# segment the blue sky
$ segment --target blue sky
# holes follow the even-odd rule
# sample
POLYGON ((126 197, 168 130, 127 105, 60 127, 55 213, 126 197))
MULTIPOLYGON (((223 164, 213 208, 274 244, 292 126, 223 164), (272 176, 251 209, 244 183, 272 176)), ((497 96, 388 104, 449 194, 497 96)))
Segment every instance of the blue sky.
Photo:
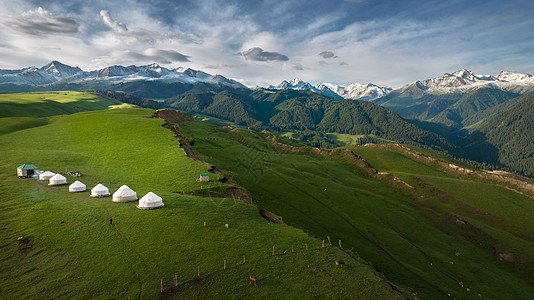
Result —
POLYGON ((114 64, 137 65, 155 62, 168 68, 189 67, 236 79, 248 85, 277 84, 284 79, 300 78, 315 84, 322 82, 342 84, 373 82, 380 85, 399 87, 410 82, 434 77, 464 68, 480 73, 495 75, 502 70, 533 74, 534 68, 534 0, 492 1, 373 0, 285 1, 206 0, 186 1, 156 0, 131 0, 121 1, 103 0, 85 1, 77 0, 63 1, 1 0, 0 5, 0 69, 14 69, 34 65, 39 67, 53 60, 91 70, 114 64))

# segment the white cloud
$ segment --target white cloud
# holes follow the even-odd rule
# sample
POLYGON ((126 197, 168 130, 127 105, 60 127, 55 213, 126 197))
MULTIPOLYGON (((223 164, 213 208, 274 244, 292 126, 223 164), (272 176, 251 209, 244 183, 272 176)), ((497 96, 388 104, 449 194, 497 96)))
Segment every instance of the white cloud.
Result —
POLYGON ((104 23, 113 30, 118 33, 124 33, 128 31, 128 29, 125 24, 112 20, 109 11, 105 10, 101 10, 100 13, 104 23))
POLYGON ((272 61, 288 61, 289 59, 287 56, 276 52, 271 52, 265 51, 262 49, 258 47, 254 47, 240 53, 245 59, 253 61, 259 61, 263 62, 272 61))
POLYGON ((189 62, 188 56, 182 54, 173 50, 165 50, 150 48, 140 52, 128 50, 117 50, 113 51, 107 55, 104 55, 92 60, 97 66, 103 67, 112 64, 129 64, 150 63, 155 62, 161 64, 171 64, 175 62, 189 62))
POLYGON ((37 9, 24 12, 19 18, 8 18, 3 21, 3 25, 15 31, 28 35, 40 35, 63 34, 74 34, 78 33, 80 25, 72 17, 55 15, 39 6, 37 9))
POLYGON ((303 68, 302 64, 298 63, 285 62, 282 66, 282 69, 285 70, 304 70, 304 66, 303 68))

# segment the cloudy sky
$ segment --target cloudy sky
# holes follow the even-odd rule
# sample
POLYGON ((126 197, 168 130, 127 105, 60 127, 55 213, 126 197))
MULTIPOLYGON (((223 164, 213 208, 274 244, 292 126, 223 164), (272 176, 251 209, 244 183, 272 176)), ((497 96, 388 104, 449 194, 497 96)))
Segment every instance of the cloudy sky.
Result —
POLYGON ((1 0, 0 5, 0 69, 15 69, 34 65, 40 67, 54 59, 88 71, 114 64, 139 65, 155 62, 167 68, 188 67, 236 79, 248 85, 277 84, 284 79, 300 78, 315 84, 322 82, 343 84, 372 82, 381 85, 397 87, 410 82, 434 77, 464 68, 480 73, 493 74, 506 70, 533 74, 534 67, 534 0, 438 0, 316 0, 253 1, 247 0, 92 0, 1 0))

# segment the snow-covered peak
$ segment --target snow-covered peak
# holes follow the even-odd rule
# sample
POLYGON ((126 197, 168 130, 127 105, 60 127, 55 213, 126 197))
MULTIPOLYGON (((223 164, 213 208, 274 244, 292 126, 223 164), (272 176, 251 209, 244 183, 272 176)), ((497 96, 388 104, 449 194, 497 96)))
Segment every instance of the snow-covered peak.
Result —
MULTIPOLYGON (((329 83, 321 83, 315 86, 313 86, 309 83, 297 78, 290 81, 283 80, 279 85, 274 88, 278 89, 310 90, 317 93, 326 96, 338 99, 349 99, 372 100, 384 96, 392 90, 391 88, 381 87, 371 83, 365 84, 354 83, 346 87, 345 86, 329 83)), ((275 86, 268 86, 272 89, 275 86)))
POLYGON ((313 90, 314 88, 311 84, 300 79, 296 78, 293 79, 289 81, 289 82, 285 80, 280 83, 276 88, 279 89, 284 89, 305 90, 313 90))
POLYGON ((528 74, 512 73, 514 72, 504 71, 500 72, 497 76, 480 74, 475 73, 465 69, 461 69, 451 74, 446 73, 438 77, 416 82, 416 85, 423 90, 443 92, 462 91, 477 86, 493 85, 496 86, 504 86, 512 84, 534 84, 534 78, 528 74))
POLYGON ((342 99, 341 97, 331 90, 325 85, 320 84, 314 87, 313 85, 298 78, 295 78, 289 81, 283 80, 279 85, 275 87, 272 85, 268 86, 267 89, 276 89, 281 90, 285 89, 300 90, 306 90, 314 92, 328 97, 332 97, 338 99, 342 99))
POLYGON ((345 87, 345 86, 328 83, 323 84, 328 87, 340 96, 345 99, 352 99, 365 100, 370 101, 381 97, 389 93, 392 89, 388 87, 381 87, 377 85, 370 83, 366 84, 362 84, 355 82, 345 87))
POLYGON ((321 85, 323 85, 327 87, 334 92, 338 94, 340 94, 345 87, 344 86, 330 83, 321 83, 321 85))
POLYGON ((54 60, 41 68, 38 70, 42 71, 59 78, 60 79, 71 77, 83 72, 80 68, 76 67, 72 67, 64 64, 58 61, 54 60))
POLYGON ((55 60, 40 68, 32 67, 16 70, 0 70, 0 83, 36 85, 50 84, 61 80, 63 81, 104 80, 114 81, 135 80, 153 80, 164 79, 180 81, 190 83, 199 82, 203 82, 244 86, 236 81, 226 78, 220 75, 212 75, 199 70, 187 69, 180 67, 171 70, 163 67, 156 63, 139 66, 131 65, 126 67, 119 65, 110 66, 97 70, 86 72, 77 67, 71 67, 55 60))
POLYGON ((534 83, 534 76, 527 74, 518 73, 507 71, 502 71, 495 77, 499 80, 507 82, 530 82, 534 83))

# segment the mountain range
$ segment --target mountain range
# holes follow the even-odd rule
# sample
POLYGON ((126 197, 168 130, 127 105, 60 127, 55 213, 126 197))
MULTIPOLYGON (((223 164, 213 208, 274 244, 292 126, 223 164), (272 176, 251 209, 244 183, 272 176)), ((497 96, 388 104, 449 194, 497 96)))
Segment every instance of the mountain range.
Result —
POLYGON ((365 84, 361 84, 356 82, 346 86, 329 83, 321 83, 315 86, 298 78, 288 81, 284 80, 277 86, 268 86, 267 89, 272 89, 281 90, 285 89, 302 90, 309 90, 325 96, 337 99, 348 99, 372 101, 385 95, 392 91, 392 88, 379 86, 371 83, 365 84))
POLYGON ((502 71, 498 74, 494 76, 475 73, 466 69, 462 69, 452 73, 446 73, 438 77, 414 82, 397 89, 393 89, 389 87, 383 87, 372 83, 362 84, 356 82, 346 86, 329 83, 321 83, 315 86, 309 83, 297 78, 288 81, 284 80, 277 86, 271 85, 266 88, 281 90, 285 89, 302 90, 309 90, 330 97, 338 99, 352 99, 372 101, 381 98, 394 91, 398 94, 404 93, 409 94, 422 95, 426 93, 438 94, 449 93, 463 93, 473 88, 490 87, 508 90, 524 87, 528 87, 534 85, 534 76, 528 74, 516 73, 508 71, 502 71))
MULTIPOLYGON (((53 61, 40 68, 33 66, 15 70, 8 70, 0 69, 0 85, 4 86, 3 90, 21 91, 26 89, 20 87, 25 85, 33 87, 53 84, 59 86, 69 83, 88 81, 97 81, 116 82, 142 80, 164 80, 187 83, 203 82, 210 83, 232 85, 245 88, 245 86, 237 81, 220 75, 214 75, 198 70, 180 67, 173 69, 167 69, 155 63, 141 66, 127 66, 115 65, 91 71, 85 71, 77 67, 69 66, 58 61, 53 61)), ((345 86, 328 83, 322 83, 315 86, 296 78, 289 81, 283 81, 277 86, 270 86, 266 89, 278 89, 309 90, 325 96, 340 99, 374 100, 389 93, 392 89, 387 87, 381 87, 372 83, 366 84, 355 83, 345 86)))
POLYGON ((77 67, 72 67, 57 61, 53 61, 48 64, 40 68, 34 66, 17 70, 0 70, 0 84, 31 85, 45 85, 59 82, 63 83, 92 80, 120 81, 141 80, 158 80, 165 79, 188 83, 203 82, 215 83, 244 86, 240 83, 220 75, 212 75, 198 70, 194 70, 189 68, 185 69, 181 67, 174 69, 167 69, 155 63, 141 66, 127 66, 115 65, 92 71, 84 71, 77 67))

